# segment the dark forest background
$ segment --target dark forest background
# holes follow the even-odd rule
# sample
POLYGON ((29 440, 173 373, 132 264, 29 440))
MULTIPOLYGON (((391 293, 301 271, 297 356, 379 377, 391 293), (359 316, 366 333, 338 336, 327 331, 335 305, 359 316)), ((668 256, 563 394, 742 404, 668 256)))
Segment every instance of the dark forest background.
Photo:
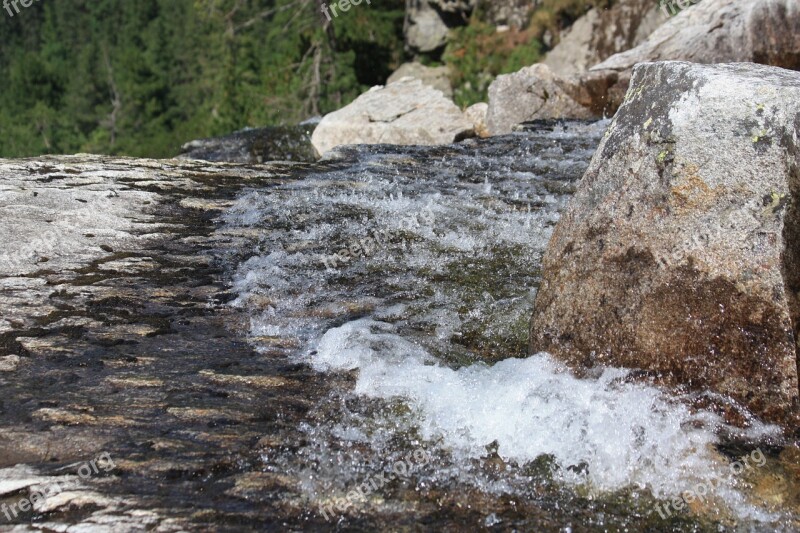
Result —
POLYGON ((375 0, 355 6, 328 24, 320 9, 323 0, 40 0, 13 17, 0 10, 0 157, 19 157, 43 154, 84 152, 153 157, 174 156, 185 141, 229 133, 245 127, 292 124, 340 108, 373 85, 382 84, 401 63, 413 59, 428 65, 448 64, 456 102, 463 107, 484 99, 492 78, 536 62, 544 51, 545 34, 556 35, 593 5, 605 7, 614 0, 531 0, 535 6, 528 26, 500 33, 482 17, 482 8, 492 0, 480 0, 469 21, 452 31, 445 49, 433 56, 412 58, 404 48, 403 31, 406 0, 375 0))
POLYGON ((263 1, 225 0, 43 0, 11 18, 2 10, 0 17, 0 157, 14 157, 50 153, 92 152, 156 157, 174 155, 182 143, 195 138, 227 133, 246 126, 293 123, 338 108, 372 85, 383 83, 402 58, 403 0, 383 0, 369 8, 354 8, 326 28, 316 0, 285 0, 263 1))

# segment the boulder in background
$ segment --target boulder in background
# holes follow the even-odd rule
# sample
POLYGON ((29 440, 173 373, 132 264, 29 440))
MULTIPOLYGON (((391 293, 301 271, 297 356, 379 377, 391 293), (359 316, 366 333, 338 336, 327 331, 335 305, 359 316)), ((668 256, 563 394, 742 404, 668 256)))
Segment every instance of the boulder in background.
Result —
POLYGON ((447 144, 473 135, 473 126, 456 105, 439 91, 424 85, 420 80, 404 78, 390 85, 374 87, 347 106, 324 117, 312 135, 312 143, 321 156, 339 145, 364 144, 428 145, 447 144))
POLYGON ((498 76, 490 86, 487 122, 489 132, 493 135, 510 133, 516 124, 539 119, 564 118, 592 118, 592 111, 575 100, 571 95, 575 90, 568 81, 555 76, 546 65, 539 63, 511 74, 498 76))
POLYGON ((447 66, 429 67, 417 62, 409 62, 402 65, 388 78, 387 85, 388 85, 407 77, 418 79, 425 85, 441 91, 447 98, 452 98, 453 92, 449 77, 449 72, 447 66))

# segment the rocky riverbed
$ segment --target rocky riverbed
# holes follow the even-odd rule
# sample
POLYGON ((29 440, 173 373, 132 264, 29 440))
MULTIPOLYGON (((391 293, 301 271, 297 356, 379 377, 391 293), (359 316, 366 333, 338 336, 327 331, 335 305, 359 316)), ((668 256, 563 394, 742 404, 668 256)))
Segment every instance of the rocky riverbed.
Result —
POLYGON ((732 427, 702 402, 641 383, 626 371, 614 370, 578 379, 546 356, 525 359, 529 313, 540 278, 536 267, 559 215, 605 131, 606 123, 539 124, 508 136, 430 148, 372 147, 343 149, 318 164, 229 165, 186 161, 157 161, 78 156, 0 162, 0 236, 0 384, 0 527, 21 531, 136 530, 458 530, 467 529, 571 531, 749 528, 792 529, 797 526, 797 448, 790 439, 765 424, 732 427), (716 483, 713 496, 662 517, 656 505, 701 482, 716 483), (734 476, 727 466, 758 449, 764 452, 765 464, 734 476), (59 494, 18 512, 3 512, 55 484, 59 494), (82 466, 106 453, 114 467, 83 476, 82 466), (332 269, 321 260, 334 254, 348 256, 332 269), (363 239, 386 234, 371 249, 363 239))

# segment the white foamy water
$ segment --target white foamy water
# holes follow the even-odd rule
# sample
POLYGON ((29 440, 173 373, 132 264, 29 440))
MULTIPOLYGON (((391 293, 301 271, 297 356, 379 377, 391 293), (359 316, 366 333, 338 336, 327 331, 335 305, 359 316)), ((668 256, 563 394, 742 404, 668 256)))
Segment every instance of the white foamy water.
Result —
POLYGON ((564 481, 585 482, 597 490, 616 490, 630 485, 649 488, 658 496, 673 495, 695 483, 725 475, 710 452, 719 418, 707 412, 693 413, 678 401, 671 400, 656 388, 625 381, 626 371, 608 368, 596 379, 577 379, 563 366, 544 353, 524 359, 508 359, 491 366, 477 364, 455 370, 441 365, 422 348, 394 333, 393 325, 364 318, 327 331, 311 359, 314 368, 321 371, 359 369, 356 393, 379 398, 403 398, 416 412, 421 433, 426 440, 441 441, 464 458, 483 456, 487 444, 497 440, 501 457, 523 464, 547 453, 555 457, 564 481), (588 463, 586 478, 568 467, 588 463))
MULTIPOLYGON (((236 304, 252 311, 252 336, 287 337, 299 342, 296 356, 322 372, 356 371, 355 396, 409 406, 411 415, 349 413, 308 429, 315 465, 308 475, 310 495, 326 487, 359 480, 358 460, 375 461, 390 448, 391 433, 411 429, 446 452, 456 462, 447 472, 471 483, 470 462, 485 456, 487 446, 496 441, 500 457, 521 466, 544 455, 553 456, 559 481, 597 493, 632 487, 665 498, 713 481, 717 493, 737 515, 770 518, 745 503, 734 478, 714 448, 722 422, 714 413, 690 409, 682 399, 629 378, 627 371, 607 368, 591 378, 579 379, 546 354, 525 357, 528 323, 539 280, 539 263, 558 217, 602 134, 604 124, 465 144, 449 148, 359 148, 355 162, 331 163, 331 169, 271 190, 245 194, 225 216, 229 226, 261 229, 261 238, 235 275, 236 304), (323 260, 357 243, 361 248, 375 232, 389 237, 331 268, 323 260), (376 456, 366 459, 359 450, 346 459, 327 438, 373 446, 376 456)), ((756 424, 752 435, 772 431, 756 424)))

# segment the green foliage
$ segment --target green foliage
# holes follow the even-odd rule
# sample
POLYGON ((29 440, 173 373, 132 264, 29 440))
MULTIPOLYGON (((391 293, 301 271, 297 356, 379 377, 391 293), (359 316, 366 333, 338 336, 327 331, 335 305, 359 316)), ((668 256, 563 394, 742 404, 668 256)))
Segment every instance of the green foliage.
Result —
MULTIPOLYGON (((677 0, 654 0, 658 5, 660 12, 669 17, 675 16, 683 10, 677 0)), ((691 3, 690 5, 696 4, 700 2, 700 0, 687 0, 691 3)))
POLYGON ((92 152, 157 157, 174 155, 183 141, 232 131, 243 127, 294 123, 314 114, 327 112, 347 103, 370 85, 381 83, 402 60, 403 0, 390 0, 357 6, 328 23, 313 0, 50 0, 33 4, 14 17, 0 16, 0 80, 0 157, 16 157, 52 153, 92 152))
POLYGON ((482 101, 486 101, 488 88, 493 79, 498 75, 513 72, 538 61, 540 57, 541 44, 530 31, 508 30, 499 34, 493 26, 474 19, 470 25, 452 30, 444 55, 444 61, 449 65, 456 103, 464 107, 482 101))

